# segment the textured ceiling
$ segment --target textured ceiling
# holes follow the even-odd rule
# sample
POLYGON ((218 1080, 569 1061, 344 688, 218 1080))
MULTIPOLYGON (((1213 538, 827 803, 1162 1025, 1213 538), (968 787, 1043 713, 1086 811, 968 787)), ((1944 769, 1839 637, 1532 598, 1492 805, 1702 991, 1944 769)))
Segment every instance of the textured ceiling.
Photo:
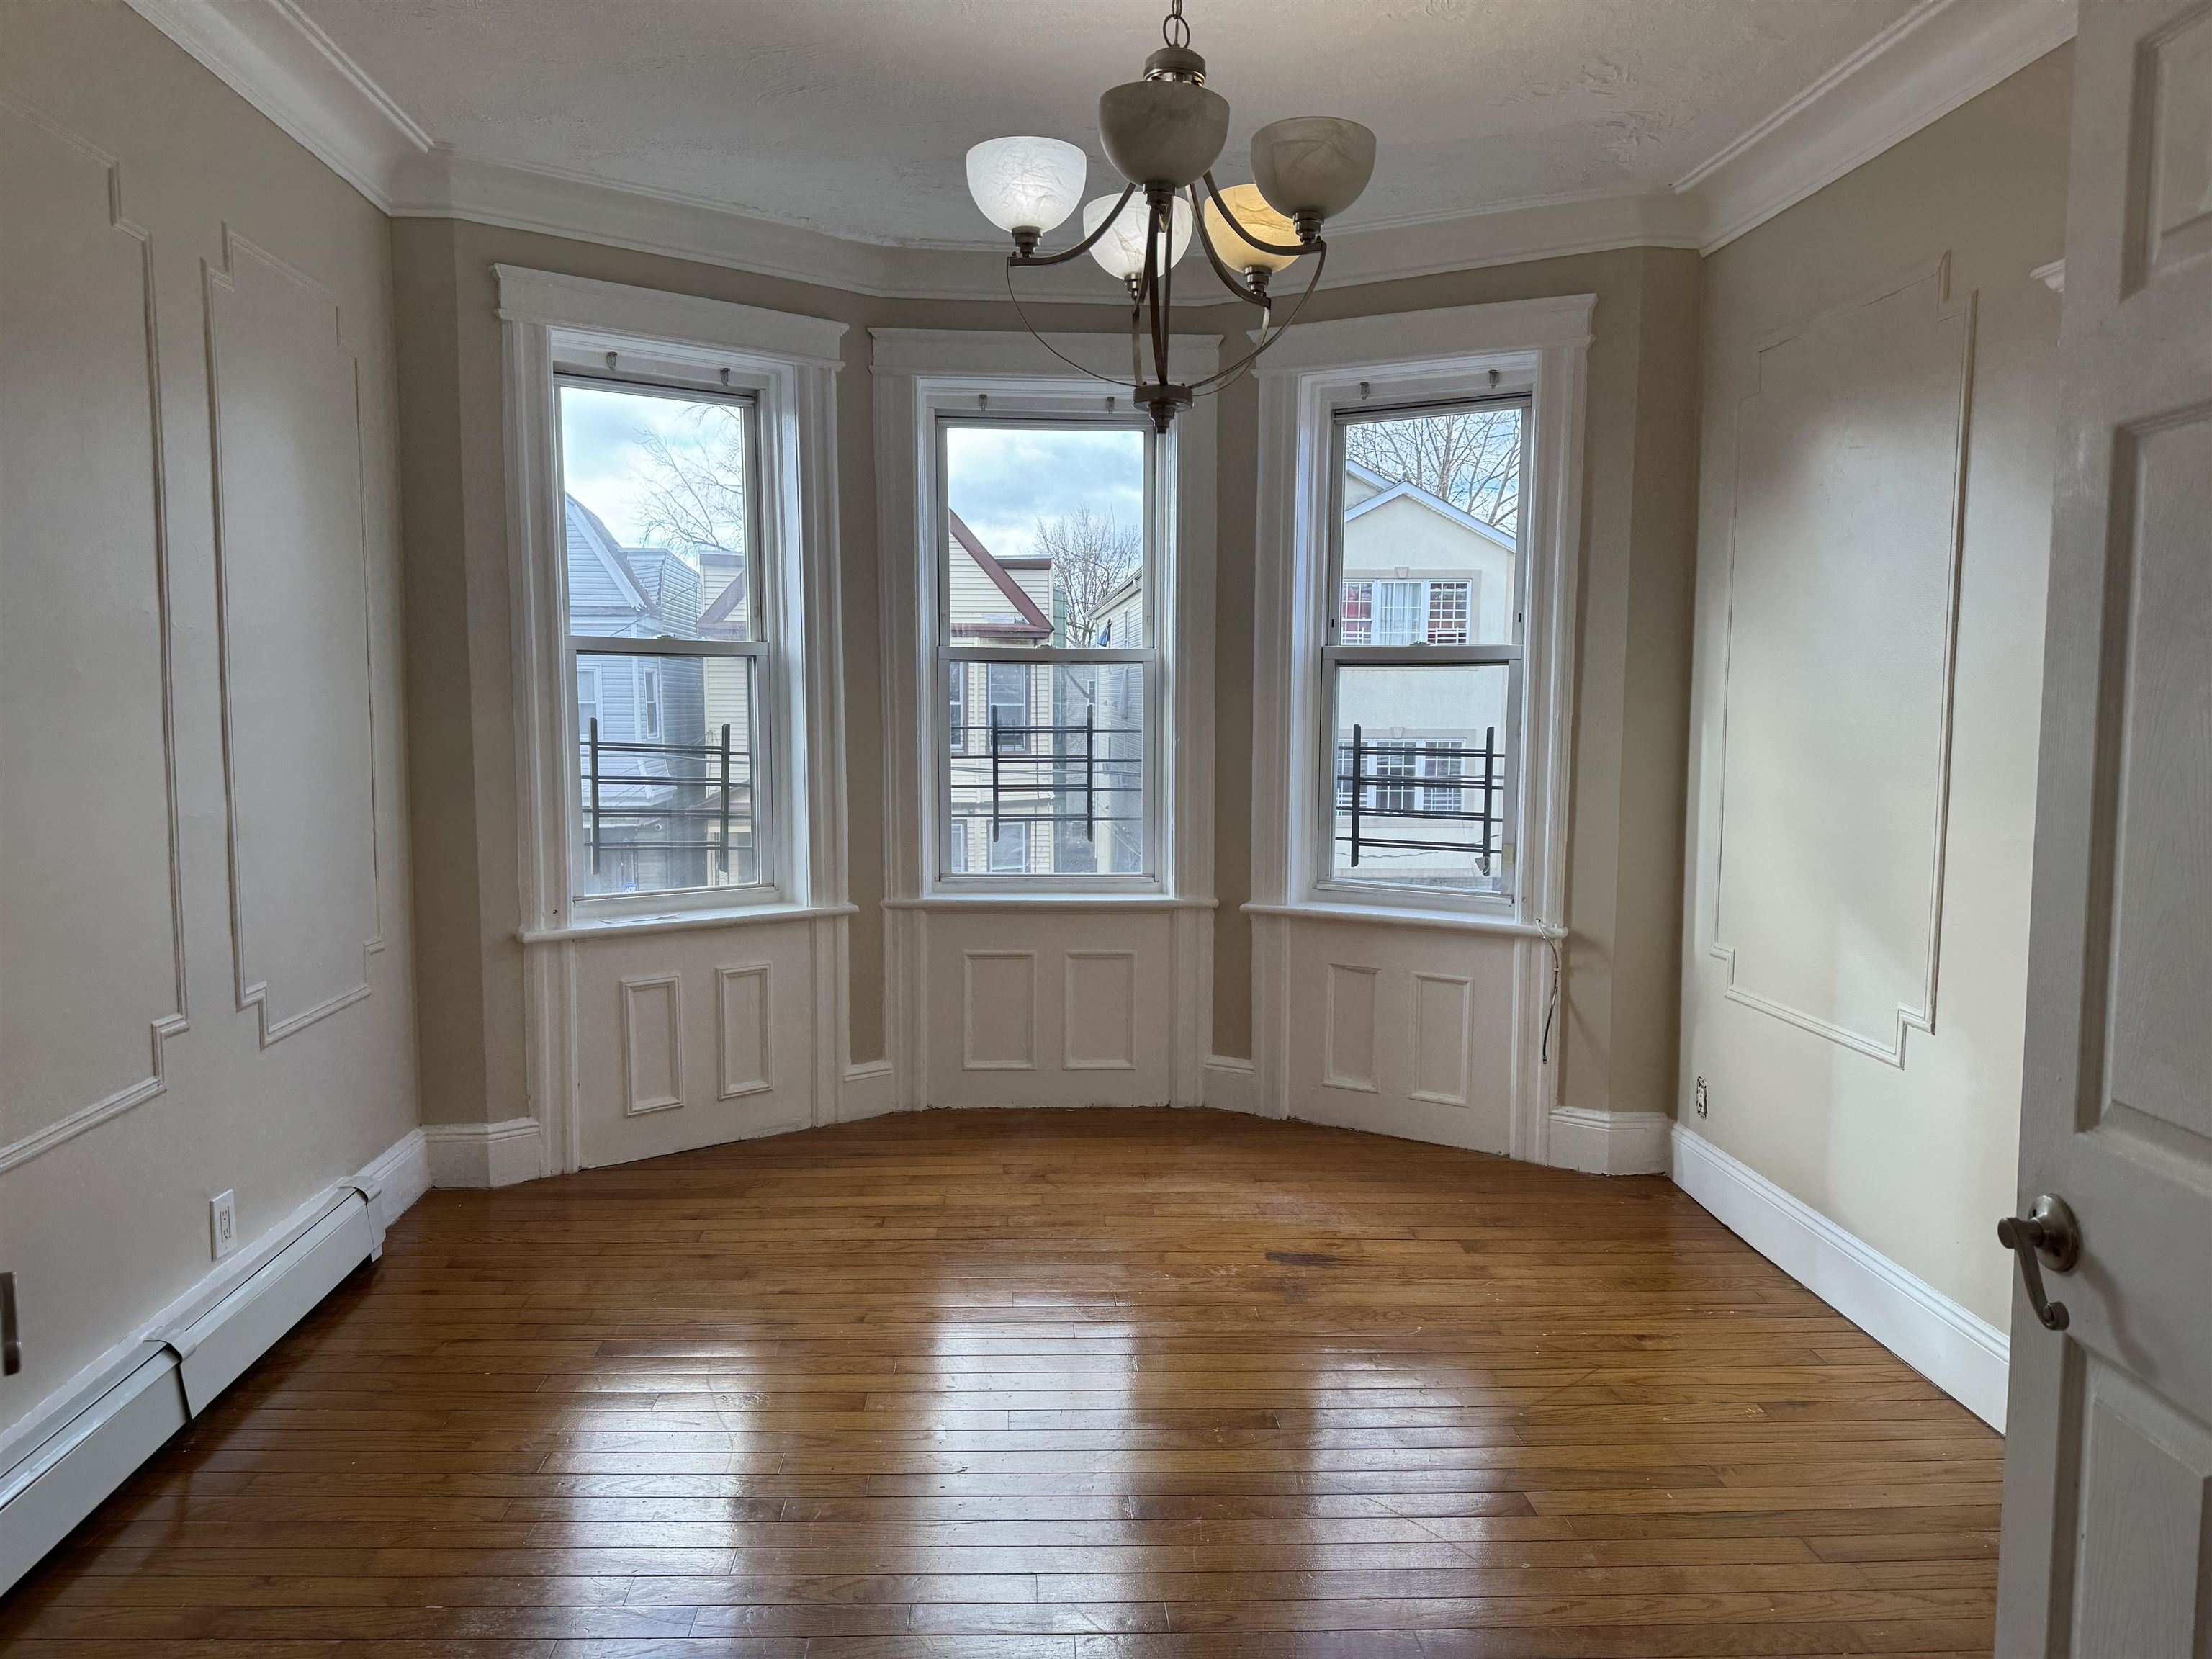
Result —
MULTIPOLYGON (((996 246, 1000 240, 967 200, 961 158, 975 141, 1024 131, 1067 138, 1091 152, 1094 194, 1120 187, 1097 143, 1096 97, 1109 84, 1134 77, 1159 38, 1157 0, 295 0, 298 8, 432 139, 462 151, 678 195, 867 241, 996 246)), ((1292 113, 1347 115, 1375 128, 1381 143, 1373 186, 1343 224, 1373 226, 1453 216, 1533 200, 1668 185, 1790 100, 1924 0, 1186 0, 1194 40, 1235 113, 1220 182, 1246 179, 1245 143, 1257 125, 1292 113)))

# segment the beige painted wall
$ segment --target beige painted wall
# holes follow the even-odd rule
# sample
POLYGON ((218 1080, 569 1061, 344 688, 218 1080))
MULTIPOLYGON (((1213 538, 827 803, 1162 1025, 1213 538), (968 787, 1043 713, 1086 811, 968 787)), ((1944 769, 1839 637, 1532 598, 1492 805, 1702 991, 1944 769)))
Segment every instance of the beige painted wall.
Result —
MULTIPOLYGON (((1315 320, 1580 293, 1596 295, 1588 368, 1584 511, 1567 899, 1562 1103, 1613 1111, 1665 1111, 1676 1054, 1684 732, 1686 726, 1700 260, 1685 250, 1624 250, 1322 292, 1309 307, 1315 320)), ((1217 644, 1218 842, 1214 1050, 1238 1057, 1250 1054, 1250 925, 1237 908, 1250 899, 1253 603, 1255 557, 1256 391, 1249 379, 1224 394, 1221 417, 1217 644)), ((1224 309, 1206 325, 1226 332, 1239 322, 1224 309)))
MULTIPOLYGON (((2028 274, 2063 251, 2071 49, 2061 49, 1716 254, 1706 263, 1704 449, 1680 1098, 1702 1074, 1712 1091, 1710 1118, 1682 1121, 2000 1328, 2008 1323, 2009 1261, 1990 1230, 2012 1201, 2020 1092, 2028 893, 2055 410, 2058 298, 2028 274), (1957 423, 1937 394, 1909 390, 1928 356, 1953 349, 1927 283, 1870 313, 1852 304, 1948 257, 1954 302, 1974 295, 1975 315, 1934 1030, 1906 1032, 1899 1066, 1727 995, 1730 967, 1711 952, 1717 925, 1761 941, 1735 964, 1738 988, 1855 1030, 1876 993, 1910 991, 1925 961, 1921 941, 1874 896, 1893 873, 1929 874, 1927 804, 1900 787, 1880 757, 1892 743, 1917 768, 1940 732, 1941 629, 1912 630, 1903 590, 1927 580, 1949 537, 1940 510, 1911 495, 1957 423), (1732 561, 1741 554, 1737 603, 1783 613, 1808 593, 1841 595, 1820 636, 1863 657, 1893 732, 1856 750, 1850 722, 1832 738, 1770 741, 1741 720, 1723 755, 1732 561), (1826 859, 1794 890, 1764 886, 1773 867, 1819 840, 1817 820, 1767 846, 1729 842, 1729 896, 1767 895, 1771 915, 1717 923, 1724 800, 1750 823, 1774 823, 1753 790, 1825 805, 1865 825, 1881 863, 1857 884, 1828 879, 1826 859), (1852 476, 1855 458, 1912 434, 1912 451, 1894 458, 1899 500, 1864 488, 1822 500, 1791 478, 1852 476), (1902 357, 1890 385, 1869 384, 1856 363, 1882 349, 1902 357), (1758 380, 1759 346, 1788 335, 1758 380)), ((1778 675, 1746 643, 1733 659, 1781 698, 1814 692, 1817 665, 1778 675)))
POLYGON ((388 227, 380 212, 122 5, 0 6, 6 188, 0 203, 7 494, 0 502, 0 661, 7 780, 0 860, 8 952, 0 1044, 9 1082, 1 1142, 15 1147, 149 1075, 151 1022, 181 1016, 159 1048, 160 1091, 0 1173, 0 1261, 18 1276, 26 1367, 0 1385, 0 1428, 18 1419, 211 1270, 209 1196, 230 1188, 246 1241, 397 1143, 415 1123, 388 227), (217 552, 232 583, 228 709, 234 776, 227 788, 217 552), (174 760, 177 835, 171 864, 164 751, 174 760), (155 500, 165 508, 168 611, 163 613, 155 500), (221 435, 227 486, 217 506, 213 439, 221 435), (303 619, 291 630, 261 626, 264 609, 303 619), (112 174, 125 226, 110 222, 112 174))

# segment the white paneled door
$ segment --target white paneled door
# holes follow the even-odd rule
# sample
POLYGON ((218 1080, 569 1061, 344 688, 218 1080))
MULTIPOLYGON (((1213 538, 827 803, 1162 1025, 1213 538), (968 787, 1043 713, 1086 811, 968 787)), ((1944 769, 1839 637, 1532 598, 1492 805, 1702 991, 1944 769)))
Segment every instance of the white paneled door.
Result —
POLYGON ((2095 0, 2081 7, 2062 348, 2064 384, 2046 647, 2020 1178, 2018 1239, 1997 1653, 2119 1659, 2202 1659, 2212 1651, 2212 0, 2095 0))

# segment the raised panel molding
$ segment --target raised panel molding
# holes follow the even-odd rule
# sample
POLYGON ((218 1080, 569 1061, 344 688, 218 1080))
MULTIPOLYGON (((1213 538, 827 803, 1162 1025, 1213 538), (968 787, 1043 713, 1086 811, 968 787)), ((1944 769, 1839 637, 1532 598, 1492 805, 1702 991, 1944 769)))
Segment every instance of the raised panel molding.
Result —
POLYGON ((374 701, 358 359, 344 343, 340 310, 331 290, 226 227, 223 265, 204 265, 221 690, 234 974, 239 1009, 256 1012, 264 1048, 370 994, 369 957, 382 948, 374 701))
POLYGON ((717 969, 718 1050, 720 1067, 719 1097, 728 1100, 774 1089, 773 1030, 769 965, 757 964, 717 969))
POLYGON ((1063 959, 1062 1067, 1067 1071, 1136 1070, 1136 955, 1134 951, 1068 951, 1063 959))
POLYGON ((1752 388, 1738 404, 1723 640, 1717 892, 1708 953, 1724 965, 1726 997, 1890 1065, 1903 1066, 1907 1030, 1934 1031, 1950 766, 1953 686, 1974 340, 1974 295, 1952 298, 1948 257, 1771 335, 1759 343, 1752 388))
POLYGON ((1331 962, 1325 969, 1326 1001, 1322 1084, 1327 1087, 1377 1093, 1376 1074, 1379 972, 1375 967, 1331 962))
POLYGON ((1409 1097, 1434 1103, 1461 1107, 1468 1104, 1468 1073, 1470 1059, 1471 981, 1462 976, 1418 972, 1412 976, 1410 1049, 1413 1068, 1409 1097))
POLYGON ((126 215, 118 160, 29 105, 0 99, 7 195, 50 197, 52 234, 5 240, 5 434, 0 441, 9 562, 4 696, 7 766, 18 784, 3 796, 7 873, 0 895, 10 948, 0 966, 9 1016, 0 1083, 0 1174, 159 1096, 167 1086, 166 1041, 188 1028, 170 642, 170 573, 151 235, 126 215), (71 767, 96 779, 92 794, 58 814, 50 784, 26 787, 26 778, 68 779, 71 767), (96 617, 99 647, 88 649, 69 624, 96 617), (90 402, 105 393, 134 411, 123 421, 90 402), (91 830, 131 837, 128 847, 87 844, 91 830), (159 941, 158 957, 133 964, 130 950, 159 941), (70 978, 70 961, 95 966, 96 975, 70 978), (98 467, 98 489, 82 487, 86 465, 98 467))
POLYGON ((2184 15, 2144 46, 2131 114, 2139 126, 2131 185, 2130 289, 2212 252, 2212 5, 2184 15))
POLYGON ((1036 951, 963 951, 963 1069, 966 1071, 1031 1071, 1036 1068, 1036 951))
POLYGON ((627 977, 620 981, 625 1115, 634 1115, 679 1108, 684 1105, 682 988, 681 975, 672 974, 627 977))

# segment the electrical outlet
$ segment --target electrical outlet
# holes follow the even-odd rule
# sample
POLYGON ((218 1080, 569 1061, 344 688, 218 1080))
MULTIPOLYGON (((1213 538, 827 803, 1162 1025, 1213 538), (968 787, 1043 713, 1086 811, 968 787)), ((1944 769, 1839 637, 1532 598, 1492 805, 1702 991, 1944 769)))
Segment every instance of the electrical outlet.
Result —
POLYGON ((210 1200, 211 1243, 214 1259, 220 1261, 234 1252, 238 1242, 234 1190, 227 1190, 210 1200))
POLYGON ((1697 1117, 1703 1119, 1708 1115, 1709 1107, 1709 1095, 1706 1081, 1701 1075, 1695 1078, 1694 1097, 1694 1108, 1697 1117))

